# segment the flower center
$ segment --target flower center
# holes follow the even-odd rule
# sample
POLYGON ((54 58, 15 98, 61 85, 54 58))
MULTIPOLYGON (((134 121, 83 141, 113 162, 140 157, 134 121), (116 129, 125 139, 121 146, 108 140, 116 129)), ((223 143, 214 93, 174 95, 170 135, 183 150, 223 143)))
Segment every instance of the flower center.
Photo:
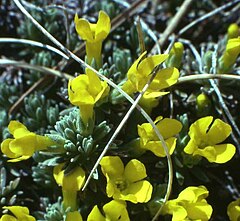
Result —
POLYGON ((127 187, 127 182, 126 181, 121 179, 117 179, 115 182, 115 184, 118 190, 119 189, 121 191, 125 190, 127 187))
POLYGON ((90 28, 92 33, 93 39, 95 39, 96 35, 95 37, 96 29, 96 24, 91 24, 90 28))
POLYGON ((199 146, 200 149, 204 149, 205 147, 209 145, 208 143, 202 140, 201 141, 201 142, 199 146))

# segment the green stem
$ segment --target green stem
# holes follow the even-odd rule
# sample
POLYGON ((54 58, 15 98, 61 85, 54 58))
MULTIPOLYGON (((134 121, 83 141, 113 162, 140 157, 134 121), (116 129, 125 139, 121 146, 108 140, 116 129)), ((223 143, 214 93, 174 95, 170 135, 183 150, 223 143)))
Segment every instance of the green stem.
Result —
POLYGON ((28 64, 28 63, 18 61, 7 59, 0 59, 0 66, 13 66, 22 68, 27 69, 33 70, 47 74, 50 74, 61 78, 65 78, 69 80, 69 79, 73 79, 73 76, 69 75, 70 74, 63 73, 53 69, 41 66, 28 64))
POLYGON ((199 74, 197 75, 190 75, 181 77, 178 79, 178 83, 176 84, 191 82, 191 81, 200 80, 218 79, 233 80, 240 80, 240 76, 239 75, 227 74, 199 74))

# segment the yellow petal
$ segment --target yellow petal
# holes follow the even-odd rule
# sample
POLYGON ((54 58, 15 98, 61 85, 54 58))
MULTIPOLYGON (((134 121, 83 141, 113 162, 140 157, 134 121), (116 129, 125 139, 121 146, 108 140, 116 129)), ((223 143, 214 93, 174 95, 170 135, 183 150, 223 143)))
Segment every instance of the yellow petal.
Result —
POLYGON ((147 177, 145 165, 139 161, 135 159, 134 159, 130 161, 129 161, 125 168, 124 175, 127 180, 132 183, 138 181, 139 181, 147 177))
POLYGON ((226 49, 223 55, 220 60, 220 73, 224 71, 226 72, 230 72, 229 71, 234 64, 240 52, 240 38, 232 38, 234 39, 229 39, 227 43, 226 49))
POLYGON ((236 151, 236 147, 234 145, 230 144, 219 144, 221 145, 208 146, 203 149, 199 149, 195 150, 194 155, 200 155, 206 158, 210 162, 220 163, 224 163, 230 160, 234 155, 236 151))
POLYGON ((93 41, 94 39, 92 32, 90 28, 90 24, 87 20, 82 18, 80 19, 79 19, 77 14, 75 14, 74 23, 75 21, 75 27, 78 34, 83 40, 89 41, 93 41))
POLYGON ((178 205, 176 201, 178 200, 170 200, 164 205, 163 206, 161 213, 164 215, 169 214, 173 215, 172 220, 177 221, 185 221, 185 219, 187 216, 187 212, 185 208, 181 206, 178 205))
MULTIPOLYGON (((159 141, 149 141, 143 148, 148 150, 154 153, 156 156, 161 157, 165 157, 166 155, 166 154, 161 142, 159 141)), ((168 148, 169 153, 170 155, 174 152, 176 145, 176 139, 175 137, 171 137, 166 140, 165 141, 168 148)))
POLYGON ((179 72, 177 68, 164 68, 166 69, 161 69, 157 74, 153 81, 152 82, 149 88, 149 89, 154 90, 161 90, 171 86, 176 83, 179 77, 179 72))
POLYGON ((23 155, 19 157, 14 159, 7 160, 7 162, 18 162, 29 159, 31 156, 25 155, 27 156, 23 155))
POLYGON ((99 13, 99 17, 96 25, 95 34, 95 40, 98 41, 102 41, 107 37, 110 32, 111 26, 110 18, 109 17, 105 12, 101 10, 99 13))
POLYGON ((155 67, 163 62, 168 56, 167 54, 162 54, 158 55, 154 55, 146 58, 141 62, 140 63, 137 68, 138 71, 144 75, 147 76, 152 72, 155 67))
POLYGON ((209 192, 206 187, 201 185, 202 186, 195 187, 197 186, 191 186, 184 189, 179 195, 177 199, 180 200, 186 200, 190 202, 195 202, 200 201, 205 198, 208 197, 209 192))
POLYGON ((166 59, 167 55, 154 55, 156 56, 151 56, 146 58, 141 61, 137 67, 137 70, 136 70, 134 75, 129 76, 129 80, 134 84, 137 90, 137 91, 141 91, 149 79, 150 77, 150 75, 154 68, 158 65, 164 60, 166 59))
POLYGON ((29 211, 27 207, 17 206, 5 206, 2 208, 10 210, 18 220, 30 221, 34 221, 36 220, 33 216, 29 215, 29 211))
POLYGON ((58 185, 63 186, 61 187, 65 190, 72 190, 79 191, 83 185, 85 181, 85 174, 84 170, 80 167, 75 168, 70 174, 66 175, 64 175, 64 170, 62 170, 64 164, 60 164, 60 165, 54 167, 53 174, 56 181, 58 185))
POLYGON ((91 70, 92 69, 86 68, 86 75, 88 76, 89 82, 92 85, 89 88, 89 90, 90 94, 94 97, 96 97, 101 90, 102 89, 101 82, 99 78, 96 74, 96 73, 91 70))
POLYGON ((9 138, 5 140, 1 143, 1 149, 2 153, 6 155, 7 157, 11 158, 15 158, 19 156, 20 155, 16 155, 18 154, 12 152, 9 148, 9 144, 15 139, 11 139, 9 138))
POLYGON ((234 155, 236 151, 236 147, 234 145, 230 144, 219 144, 221 145, 216 145, 214 146, 216 151, 216 160, 213 162, 218 163, 224 163, 230 160, 231 160, 234 155))
POLYGON ((89 80, 88 76, 84 74, 80 74, 80 75, 73 79, 74 80, 69 80, 69 88, 72 93, 74 93, 78 90, 83 89, 87 89, 89 84, 89 80))
POLYGON ((105 217, 104 217, 96 205, 95 205, 90 213, 87 218, 87 221, 106 221, 105 217))
POLYGON ((64 175, 64 170, 63 172, 62 168, 64 165, 65 164, 60 164, 56 166, 55 165, 53 172, 54 177, 57 184, 61 186, 62 186, 64 175))
POLYGON ((198 149, 198 145, 195 140, 196 139, 190 139, 190 140, 186 146, 185 145, 184 152, 188 154, 193 154, 195 151, 196 150, 198 149))
POLYGON ((115 156, 106 156, 104 157, 103 157, 100 163, 102 171, 104 175, 107 173, 111 180, 112 179, 116 179, 123 176, 124 170, 124 166, 120 158, 121 157, 115 156))
POLYGON ((104 82, 102 81, 101 83, 102 89, 95 98, 95 102, 96 102, 101 99, 103 99, 108 96, 110 89, 110 88, 105 80, 104 82))
POLYGON ((240 52, 240 38, 232 38, 234 39, 229 39, 226 47, 226 51, 231 54, 234 58, 235 59, 238 55, 240 52))
POLYGON ((28 129, 21 123, 17 121, 10 121, 9 125, 8 126, 9 131, 14 137, 15 138, 21 137, 24 136, 29 133, 28 129))
POLYGON ((212 116, 208 116, 199 119, 193 123, 190 127, 189 134, 190 137, 196 139, 194 140, 198 141, 201 143, 202 138, 203 139, 205 139, 207 130, 209 129, 209 127, 213 120, 213 118, 212 116))
POLYGON ((81 107, 79 106, 86 105, 92 105, 92 107, 95 103, 94 97, 92 96, 88 90, 78 90, 80 91, 76 91, 76 93, 75 100, 74 98, 71 102, 72 104, 81 107))
POLYGON ((146 145, 148 141, 152 141, 156 139, 156 138, 154 134, 153 129, 151 125, 152 124, 146 123, 141 124, 143 125, 138 125, 138 135, 140 136, 141 140, 143 143, 143 145, 146 145))
POLYGON ((152 186, 148 181, 144 180, 143 181, 139 181, 135 183, 130 184, 127 189, 122 192, 122 195, 125 195, 126 200, 130 201, 133 203, 145 203, 149 201, 151 199, 153 187, 152 186))
MULTIPOLYGON (((128 221, 130 220, 128 214, 126 207, 126 203, 123 201, 115 200, 113 200, 103 206, 103 210, 107 219, 107 220, 116 221, 114 220, 123 221, 128 221)), ((96 219, 93 221, 97 220, 99 219, 96 219)))
POLYGON ((90 93, 88 89, 90 84, 89 79, 87 75, 83 74, 84 75, 80 75, 72 80, 69 81, 68 86, 68 93, 70 102, 74 105, 79 106, 83 105, 84 104, 94 104, 94 99, 90 93))
POLYGON ((185 221, 186 216, 187 218, 187 213, 186 209, 181 206, 175 206, 172 210, 172 216, 173 214, 172 221, 185 221))
POLYGON ((216 119, 211 126, 208 132, 207 133, 207 140, 209 145, 212 145, 217 144, 222 142, 230 135, 232 130, 231 127, 231 126, 219 119, 216 119))
POLYGON ((193 156, 198 155, 205 157, 209 162, 215 162, 216 160, 216 150, 214 146, 208 146, 202 149, 199 149, 199 148, 194 151, 193 156))
POLYGON ((199 202, 192 204, 191 203, 188 207, 188 217, 192 220, 200 220, 205 221, 209 220, 212 214, 213 209, 212 209, 211 205, 210 205, 203 201, 204 202, 199 202))
POLYGON ((130 79, 132 75, 135 75, 137 71, 137 68, 144 56, 146 56, 147 51, 146 53, 146 51, 142 53, 139 57, 132 65, 129 69, 127 73, 128 80, 129 79, 130 79))
POLYGON ((117 199, 119 199, 120 195, 120 191, 117 187, 115 183, 115 180, 113 179, 109 179, 111 178, 107 175, 109 174, 105 174, 107 181, 106 192, 108 197, 113 197, 113 196, 117 199))
POLYGON ((157 98, 161 96, 163 96, 167 94, 169 94, 169 92, 154 91, 152 91, 148 90, 145 94, 144 92, 143 98, 147 99, 152 98, 157 98))
POLYGON ((229 217, 230 221, 238 221, 240 217, 240 198, 230 203, 227 208, 227 213, 229 217))
POLYGON ((20 156, 20 155, 24 155, 29 156, 31 157, 35 151, 36 145, 36 135, 33 133, 29 133, 29 135, 16 139, 14 139, 11 143, 10 141, 9 147, 10 151, 20 156))
POLYGON ((75 212, 68 212, 66 216, 66 220, 64 221, 82 221, 83 220, 81 214, 77 211, 73 211, 75 212))
POLYGON ((6 215, 8 214, 4 215, 0 218, 0 221, 18 221, 16 218, 10 215, 6 215))
POLYGON ((174 119, 166 118, 162 119, 164 120, 159 121, 156 125, 164 139, 170 138, 170 137, 174 136, 180 132, 182 128, 182 124, 178 121, 174 119))
POLYGON ((32 133, 33 134, 35 133, 33 133, 28 130, 23 128, 18 128, 20 129, 16 129, 14 132, 14 138, 19 139, 17 138, 21 138, 28 135, 32 133))

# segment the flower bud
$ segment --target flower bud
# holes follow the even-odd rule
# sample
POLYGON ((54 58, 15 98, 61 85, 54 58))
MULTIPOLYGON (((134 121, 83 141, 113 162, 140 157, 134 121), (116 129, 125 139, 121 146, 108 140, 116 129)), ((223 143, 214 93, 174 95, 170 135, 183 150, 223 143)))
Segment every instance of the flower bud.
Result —
POLYGON ((228 39, 237 38, 239 35, 239 26, 235 23, 234 23, 230 25, 228 29, 228 39))

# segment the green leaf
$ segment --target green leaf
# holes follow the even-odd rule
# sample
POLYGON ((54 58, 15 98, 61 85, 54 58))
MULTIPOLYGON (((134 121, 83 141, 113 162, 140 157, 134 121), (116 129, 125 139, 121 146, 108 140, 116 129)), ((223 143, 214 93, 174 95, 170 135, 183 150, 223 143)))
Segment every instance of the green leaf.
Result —
POLYGON ((55 166, 59 164, 59 160, 62 158, 58 156, 55 157, 53 157, 42 162, 41 164, 44 166, 55 166))

